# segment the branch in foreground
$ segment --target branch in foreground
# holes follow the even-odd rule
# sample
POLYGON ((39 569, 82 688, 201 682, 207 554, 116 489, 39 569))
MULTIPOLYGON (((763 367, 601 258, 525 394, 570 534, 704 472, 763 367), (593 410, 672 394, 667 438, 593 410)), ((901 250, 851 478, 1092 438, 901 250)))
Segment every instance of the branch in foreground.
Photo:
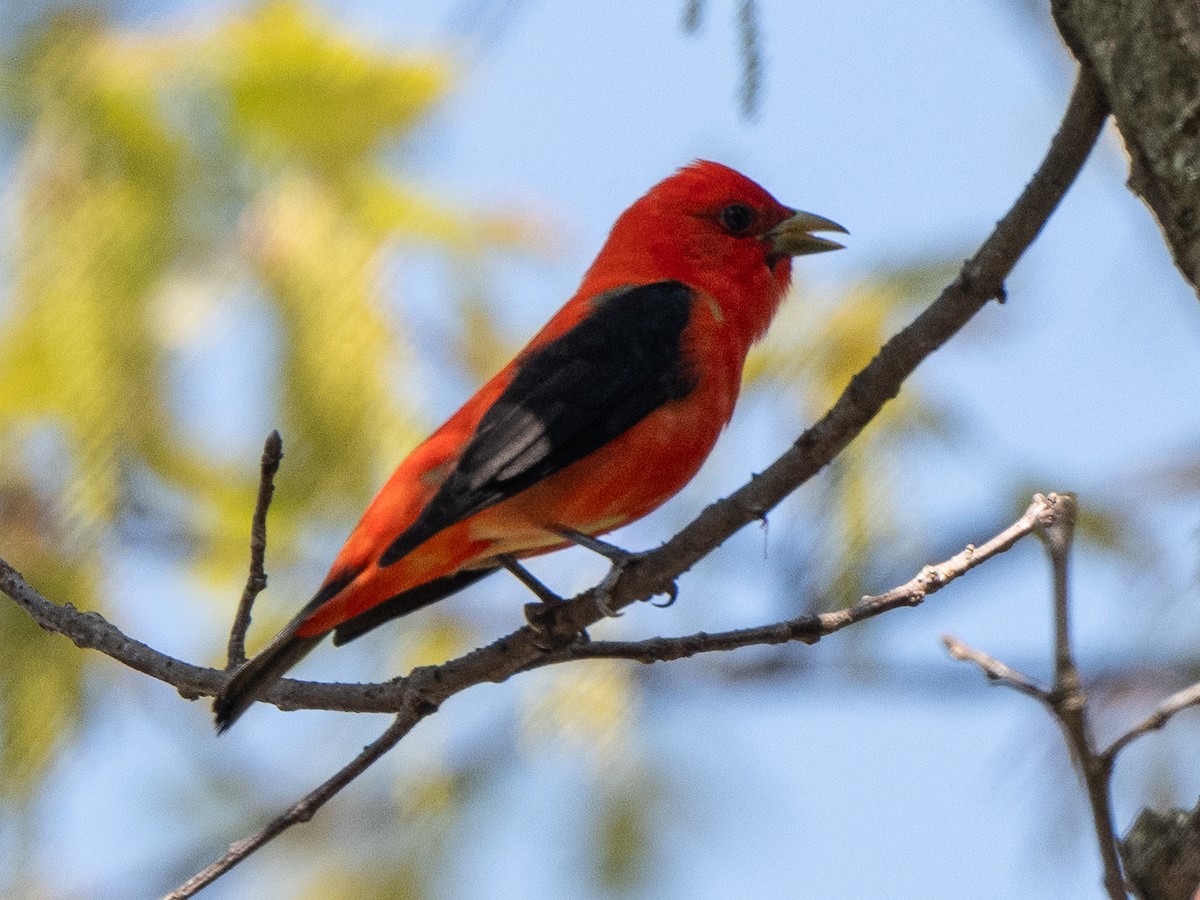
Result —
POLYGON ((1059 510, 1059 495, 1052 493, 1048 495, 1036 494, 1030 505, 1017 521, 980 546, 968 545, 964 550, 942 563, 927 566, 911 580, 881 595, 867 596, 850 608, 814 615, 806 615, 774 624, 716 633, 701 633, 675 638, 658 637, 640 641, 597 641, 573 644, 547 654, 537 665, 581 659, 618 658, 650 663, 674 660, 708 652, 726 651, 753 645, 769 645, 797 641, 812 645, 821 638, 854 624, 900 607, 920 605, 925 598, 992 557, 1008 550, 1020 539, 1037 530, 1048 527, 1059 510))
MULTIPOLYGON (((753 644, 771 644, 794 640, 812 644, 823 636, 900 606, 917 606, 927 597, 988 559, 1010 549, 1017 541, 1033 532, 1050 526, 1061 508, 1058 494, 1035 495, 1029 507, 1017 521, 977 548, 973 544, 941 564, 926 567, 910 581, 881 595, 864 597, 862 601, 849 609, 797 619, 775 625, 714 634, 700 634, 682 638, 657 638, 639 642, 606 642, 578 643, 542 655, 533 667, 589 658, 627 658, 649 663, 676 659, 697 653, 732 649, 753 644)), ((429 710, 414 708, 399 716, 394 724, 360 754, 355 760, 252 836, 231 845, 225 854, 171 893, 164 900, 182 900, 198 892, 290 826, 307 821, 323 805, 400 741, 429 710)))

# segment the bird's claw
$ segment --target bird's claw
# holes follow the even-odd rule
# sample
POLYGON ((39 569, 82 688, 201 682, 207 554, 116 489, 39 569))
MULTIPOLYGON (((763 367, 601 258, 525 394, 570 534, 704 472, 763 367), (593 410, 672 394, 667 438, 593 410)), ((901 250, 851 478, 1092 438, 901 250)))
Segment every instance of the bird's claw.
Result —
POLYGON ((627 551, 606 542, 584 535, 578 536, 587 538, 587 543, 579 541, 581 545, 596 552, 610 560, 611 566, 604 579, 597 588, 596 607, 607 618, 617 618, 622 616, 623 612, 611 607, 611 590, 628 567, 643 557, 645 553, 627 551))
POLYGON ((523 610, 527 622, 534 635, 534 643, 540 650, 549 651, 561 648, 577 640, 587 641, 591 640, 585 630, 569 632, 560 627, 556 611, 565 605, 565 600, 548 588, 513 557, 506 554, 497 557, 497 562, 512 574, 538 598, 538 602, 525 604, 523 610))
POLYGON ((679 588, 677 583, 672 581, 665 592, 667 598, 662 602, 654 602, 652 598, 647 598, 647 602, 657 608, 667 608, 673 605, 677 601, 679 593, 679 588))
MULTIPOLYGON (((608 618, 619 618, 625 614, 620 610, 614 609, 610 604, 611 597, 607 588, 602 584, 597 590, 596 594, 595 605, 596 609, 604 616, 608 618)), ((610 580, 606 577, 605 581, 606 583, 610 580)))
MULTIPOLYGON (((620 611, 612 608, 610 591, 623 572, 633 563, 644 557, 646 553, 627 551, 610 543, 572 529, 561 527, 555 530, 563 537, 610 560, 611 568, 597 589, 596 598, 596 609, 606 617, 615 618, 624 614, 620 611)), ((657 603, 647 598, 652 605, 661 608, 670 607, 678 598, 678 586, 673 580, 665 592, 667 596, 665 602, 657 603)))

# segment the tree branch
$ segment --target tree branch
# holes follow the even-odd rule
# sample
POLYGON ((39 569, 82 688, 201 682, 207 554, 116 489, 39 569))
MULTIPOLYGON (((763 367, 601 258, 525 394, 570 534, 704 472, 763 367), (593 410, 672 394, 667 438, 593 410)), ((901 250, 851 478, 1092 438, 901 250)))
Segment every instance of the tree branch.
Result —
POLYGON ((971 662, 978 666, 991 682, 1010 688, 1040 701, 1048 707, 1052 708, 1050 690, 1032 678, 1014 669, 983 651, 973 648, 952 635, 944 635, 941 640, 952 657, 958 660, 971 662))
POLYGON ((1111 107, 1130 162, 1129 187, 1146 203, 1155 216, 1179 270, 1197 292, 1200 288, 1200 139, 1200 3, 1171 0, 1052 0, 1050 5, 1060 33, 1082 65, 1096 73, 1097 80, 1111 107))
POLYGON ((814 615, 806 615, 774 624, 715 633, 699 633, 675 638, 657 637, 640 641, 602 641, 578 642, 548 653, 536 662, 539 666, 580 659, 628 659, 648 664, 690 657, 701 653, 726 651, 754 645, 771 645, 795 641, 811 644, 836 631, 899 607, 920 605, 924 599, 988 559, 1011 548, 1017 541, 1034 531, 1047 526, 1056 514, 1058 494, 1035 495, 1030 505, 1017 521, 981 545, 968 545, 964 550, 942 563, 926 566, 911 580, 881 595, 867 596, 850 608, 814 615))
POLYGON ((1123 749, 1135 740, 1163 727, 1177 714, 1187 709, 1200 706, 1200 682, 1174 693, 1161 702, 1149 716, 1113 741, 1100 755, 1109 767, 1113 766, 1116 758, 1123 749))
POLYGON ((1127 896, 1117 845, 1117 840, 1111 805, 1111 767, 1097 751, 1090 725, 1087 699, 1082 690, 1079 673, 1071 648, 1068 581, 1070 552, 1073 541, 1077 506, 1073 496, 1066 497, 1062 515, 1041 531, 1053 570, 1055 634, 1055 680, 1049 695, 1053 711, 1062 728, 1071 754, 1082 777, 1089 801, 1095 833, 1104 869, 1104 886, 1112 900, 1126 900, 1127 896))

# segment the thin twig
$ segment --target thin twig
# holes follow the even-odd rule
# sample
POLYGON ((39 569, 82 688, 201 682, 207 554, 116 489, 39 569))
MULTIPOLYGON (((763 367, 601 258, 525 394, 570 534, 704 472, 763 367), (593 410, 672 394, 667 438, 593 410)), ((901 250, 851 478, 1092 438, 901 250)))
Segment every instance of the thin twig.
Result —
POLYGON ((1045 524, 1039 531, 1051 562, 1053 578, 1053 603, 1055 627, 1055 676, 1054 691, 1078 699, 1078 705, 1083 705, 1085 699, 1082 695, 1078 669, 1073 657, 1070 635, 1070 610, 1068 581, 1070 552, 1072 548, 1077 510, 1077 504, 1074 495, 1064 494, 1061 498, 1060 515, 1045 524))
POLYGON ((93 649, 133 669, 170 684, 185 698, 192 699, 215 694, 227 676, 221 671, 191 664, 171 657, 128 636, 97 612, 80 610, 69 604, 58 604, 49 600, 34 588, 6 561, 0 558, 0 591, 22 607, 42 629, 64 635, 82 649, 93 649))
POLYGON ((350 763, 313 791, 297 802, 254 834, 231 844, 225 854, 165 896, 162 900, 183 900, 191 897, 231 869, 261 847, 294 825, 309 821, 320 808, 398 743, 423 716, 401 714, 377 739, 370 744, 350 763))
POLYGON ((971 662, 978 666, 990 681, 1017 691, 1038 700, 1051 708, 1050 690, 1032 678, 1010 667, 989 654, 971 647, 954 636, 944 635, 941 640, 952 657, 958 660, 971 662))
POLYGON ((708 652, 726 651, 748 646, 777 644, 794 641, 810 644, 846 627, 899 607, 919 605, 924 599, 988 559, 1011 548, 1017 541, 1047 524, 1055 513, 1058 494, 1036 494, 1030 505, 1018 520, 981 545, 969 545, 961 552, 939 564, 926 566, 911 580, 880 595, 864 596, 859 603, 846 609, 813 615, 806 615, 769 625, 712 633, 703 632, 674 638, 658 637, 640 641, 597 641, 572 644, 549 653, 537 661, 538 666, 570 660, 594 658, 619 658, 651 663, 674 660, 708 652))
POLYGON ((251 614, 254 601, 267 584, 265 569, 266 531, 266 520, 274 489, 274 477, 278 470, 283 454, 281 436, 277 430, 273 430, 265 441, 260 468, 260 483, 251 528, 251 557, 248 578, 237 609, 229 637, 227 655, 227 668, 231 670, 246 660, 245 647, 245 637, 251 622, 251 614))
POLYGON ((741 111, 744 118, 753 119, 757 115, 762 89, 763 69, 762 34, 758 22, 756 0, 741 0, 737 15, 737 22, 742 60, 742 70, 739 96, 741 111))
POLYGON ((1163 727, 1177 714, 1187 709, 1200 706, 1200 682, 1172 694, 1160 703, 1148 717, 1114 740, 1100 755, 1108 767, 1112 767, 1118 754, 1128 745, 1137 739, 1163 727))

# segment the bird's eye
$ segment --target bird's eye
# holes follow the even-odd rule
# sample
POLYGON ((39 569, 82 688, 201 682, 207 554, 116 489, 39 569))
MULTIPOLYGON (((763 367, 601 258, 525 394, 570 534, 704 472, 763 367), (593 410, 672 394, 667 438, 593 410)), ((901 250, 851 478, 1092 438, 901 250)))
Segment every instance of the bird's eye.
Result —
POLYGON ((750 225, 754 218, 754 211, 746 205, 735 203, 727 206, 720 212, 720 221, 727 231, 734 235, 743 233, 750 225))

